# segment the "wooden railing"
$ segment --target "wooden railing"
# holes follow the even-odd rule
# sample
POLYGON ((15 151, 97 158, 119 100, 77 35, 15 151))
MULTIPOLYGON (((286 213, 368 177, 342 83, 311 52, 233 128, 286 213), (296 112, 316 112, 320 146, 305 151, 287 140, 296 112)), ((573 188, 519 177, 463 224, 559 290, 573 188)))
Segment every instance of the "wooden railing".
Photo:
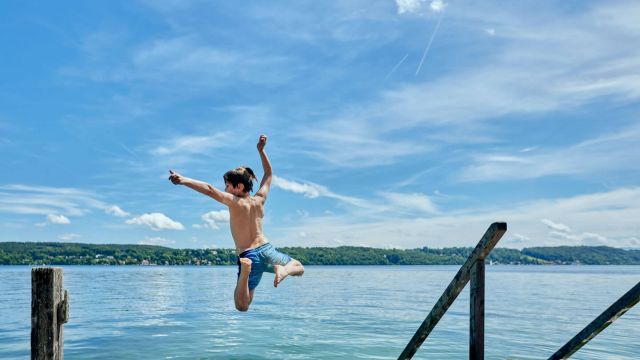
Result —
POLYGON ((470 308, 470 326, 469 359, 484 359, 484 289, 485 267, 484 260, 499 241, 507 229, 507 224, 502 222, 491 224, 477 245, 443 293, 431 311, 416 332, 401 354, 398 359, 411 359, 436 325, 467 284, 471 279, 470 308))
POLYGON ((613 304, 575 336, 549 358, 550 360, 567 359, 598 334, 640 301, 640 281, 635 286, 613 304))

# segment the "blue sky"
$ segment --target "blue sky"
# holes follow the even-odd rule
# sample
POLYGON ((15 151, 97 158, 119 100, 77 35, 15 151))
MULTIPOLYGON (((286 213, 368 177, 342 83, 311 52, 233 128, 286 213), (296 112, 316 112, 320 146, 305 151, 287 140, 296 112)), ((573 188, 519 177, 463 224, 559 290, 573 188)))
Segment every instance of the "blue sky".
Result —
POLYGON ((499 246, 517 248, 532 246, 585 245, 640 247, 640 43, 640 3, 632 1, 529 1, 519 3, 415 0, 228 3, 198 1, 52 2, 4 1, 0 4, 0 158, 5 173, 0 181, 0 241, 59 241, 101 243, 155 244, 180 248, 233 247, 224 206, 167 180, 168 168, 223 188, 222 173, 241 164, 262 173, 255 145, 261 132, 270 136, 267 148, 276 176, 267 206, 264 233, 277 246, 328 246, 351 245, 398 248, 473 246, 491 222, 506 221, 510 228, 499 246))

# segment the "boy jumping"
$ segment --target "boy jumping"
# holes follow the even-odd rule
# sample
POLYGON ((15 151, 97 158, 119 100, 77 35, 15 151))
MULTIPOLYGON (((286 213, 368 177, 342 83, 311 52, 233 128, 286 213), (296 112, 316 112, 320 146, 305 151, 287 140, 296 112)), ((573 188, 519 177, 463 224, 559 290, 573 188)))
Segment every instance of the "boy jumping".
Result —
POLYGON ((264 214, 264 206, 272 179, 272 171, 270 163, 264 149, 267 139, 266 135, 261 135, 257 147, 262 163, 264 174, 258 191, 254 197, 250 195, 253 185, 253 181, 256 177, 253 171, 247 167, 239 167, 224 174, 225 192, 219 190, 207 183, 185 177, 171 170, 169 180, 176 185, 184 185, 212 198, 228 207, 230 216, 230 223, 231 233, 234 240, 238 257, 237 263, 239 268, 237 282, 234 295, 236 309, 240 311, 247 311, 252 301, 254 292, 261 279, 264 271, 275 273, 274 284, 276 288, 288 275, 300 276, 305 272, 302 264, 288 255, 277 250, 271 245, 263 234, 262 225, 264 214))

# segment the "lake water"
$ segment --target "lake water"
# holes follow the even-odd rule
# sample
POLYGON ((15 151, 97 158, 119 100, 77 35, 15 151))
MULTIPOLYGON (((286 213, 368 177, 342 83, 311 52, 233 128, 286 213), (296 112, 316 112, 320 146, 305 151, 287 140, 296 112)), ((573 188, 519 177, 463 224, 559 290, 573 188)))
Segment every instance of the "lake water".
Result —
MULTIPOLYGON (((457 271, 460 266, 308 266, 303 278, 289 278, 277 289, 272 288, 272 275, 266 274, 256 292, 251 309, 246 313, 237 312, 232 303, 237 269, 233 267, 123 267, 70 266, 64 267, 64 286, 70 293, 70 320, 64 327, 64 354, 66 359, 396 359, 457 271)), ((485 355, 486 359, 546 359, 640 280, 640 266, 486 266, 485 355)), ((24 266, 0 266, 0 359, 28 359, 30 346, 30 326, 31 268, 24 266)), ((416 354, 415 359, 466 359, 468 355, 469 295, 467 287, 416 354)), ((574 355, 572 359, 640 359, 640 305, 636 305, 574 355)))

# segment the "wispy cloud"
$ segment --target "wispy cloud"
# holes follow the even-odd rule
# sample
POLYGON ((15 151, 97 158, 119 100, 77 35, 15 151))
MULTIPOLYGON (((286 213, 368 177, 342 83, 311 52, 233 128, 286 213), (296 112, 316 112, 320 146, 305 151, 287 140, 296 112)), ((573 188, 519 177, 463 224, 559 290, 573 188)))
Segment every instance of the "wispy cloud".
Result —
POLYGON ((287 73, 282 71, 291 60, 286 57, 250 50, 242 51, 212 45, 201 39, 194 33, 188 35, 160 38, 138 45, 122 56, 119 63, 103 64, 93 62, 89 65, 68 66, 60 70, 61 75, 76 78, 85 78, 93 81, 126 83, 138 86, 146 84, 173 84, 173 88, 167 88, 166 91, 173 91, 177 88, 193 91, 188 88, 219 88, 232 81, 239 81, 262 84, 270 83, 274 84, 281 83, 287 79, 287 73))
MULTIPOLYGON (((607 98, 607 102, 624 104, 640 98, 640 48, 615 46, 630 41, 640 30, 629 21, 631 14, 640 15, 640 6, 627 2, 617 4, 615 13, 628 14, 623 17, 615 17, 609 7, 600 2, 584 12, 571 15, 543 12, 536 21, 526 21, 526 15, 513 13, 517 8, 485 8, 481 11, 470 9, 447 9, 447 18, 454 24, 491 24, 492 33, 501 40, 500 46, 488 47, 493 51, 482 56, 483 61, 455 71, 438 73, 423 82, 405 83, 394 88, 384 89, 371 100, 346 107, 318 129, 318 137, 308 136, 311 143, 311 154, 332 165, 345 166, 377 166, 426 152, 427 148, 414 147, 417 132, 428 134, 434 145, 442 144, 442 138, 449 138, 454 144, 466 144, 467 136, 477 136, 478 132, 496 133, 495 124, 508 124, 520 115, 547 114, 560 110, 567 111, 589 105, 596 99, 607 98), (383 155, 377 158, 363 150, 368 148, 362 141, 376 142, 393 137, 394 142, 386 146, 374 145, 383 155)), ((403 2, 400 6, 406 11, 419 2, 403 2)))
POLYGON ((416 141, 409 138, 405 139, 390 141, 384 137, 380 130, 384 128, 384 122, 377 123, 371 120, 367 114, 352 114, 347 117, 339 117, 334 121, 330 121, 313 129, 305 128, 296 129, 295 136, 308 139, 304 153, 310 156, 321 160, 334 166, 355 168, 392 164, 401 159, 411 155, 426 153, 434 147, 426 143, 416 141))
POLYGON ((125 222, 127 224, 144 225, 150 228, 155 231, 168 230, 184 230, 184 226, 180 223, 171 219, 167 216, 161 213, 147 213, 140 216, 130 219, 125 222))
POLYGON ((38 227, 44 227, 48 225, 48 224, 67 225, 71 223, 71 222, 68 218, 63 215, 55 214, 49 214, 46 216, 46 220, 47 221, 34 224, 38 227))
POLYGON ((71 223, 69 219, 63 215, 49 214, 48 216, 47 214, 47 219, 50 223, 55 224, 61 224, 66 225, 71 223))
MULTIPOLYGON (((419 12, 422 8, 423 3, 427 2, 427 0, 396 0, 398 14, 411 13, 415 13, 419 12)), ((447 5, 441 0, 433 0, 429 2, 428 9, 434 12, 440 12, 444 10, 447 5)))
POLYGON ((58 239, 64 241, 70 241, 76 238, 82 237, 81 236, 81 235, 74 233, 66 233, 58 236, 58 239))
POLYGON ((434 0, 430 2, 430 9, 435 12, 440 12, 444 10, 447 5, 446 3, 445 3, 441 0, 434 0))
POLYGON ((381 194, 384 199, 386 199, 391 207, 399 209, 403 209, 408 212, 418 215, 419 214, 435 214, 439 212, 437 207, 429 196, 419 193, 397 193, 387 192, 381 194))
POLYGON ((101 200, 97 194, 87 191, 71 188, 59 188, 53 187, 13 184, 11 185, 0 185, 0 212, 24 215, 38 215, 61 214, 58 216, 82 216, 87 214, 93 209, 101 210, 108 214, 121 217, 129 214, 116 205, 111 205, 101 200))
POLYGON ((421 6, 421 2, 422 4, 423 0, 396 0, 396 2, 398 14, 411 13, 416 12, 421 6))
POLYGON ((365 199, 336 193, 324 186, 309 182, 297 182, 274 176, 273 187, 300 194, 311 199, 322 197, 334 199, 347 206, 348 211, 359 216, 372 216, 377 214, 390 213, 404 213, 409 212, 415 215, 434 214, 438 212, 437 207, 430 197, 419 193, 381 192, 378 197, 365 199))
POLYGON ((604 244, 618 247, 637 246, 636 219, 640 217, 640 188, 635 187, 563 198, 530 201, 497 210, 492 208, 470 208, 462 212, 447 212, 428 217, 391 216, 385 219, 366 220, 338 215, 311 216, 299 220, 299 225, 278 229, 280 238, 284 244, 293 245, 298 243, 298 233, 304 231, 307 235, 304 241, 327 246, 350 245, 361 245, 383 247, 391 243, 400 244, 406 248, 427 246, 432 247, 474 246, 489 225, 496 221, 507 221, 509 229, 500 245, 504 247, 515 247, 604 244), (555 219, 544 223, 540 219, 555 219), (571 229, 565 224, 572 224, 571 229))
POLYGON ((217 211, 211 211, 204 214, 201 217, 204 222, 203 226, 202 224, 194 224, 193 227, 196 228, 200 228, 219 229, 221 224, 225 224, 229 223, 230 219, 230 215, 228 210, 221 210, 217 211))
POLYGON ((214 149, 223 148, 230 145, 230 138, 232 138, 228 132, 223 132, 204 136, 180 136, 166 141, 167 144, 155 147, 149 152, 153 155, 173 155, 177 153, 186 154, 205 154, 214 149))
POLYGON ((302 183, 285 179, 277 176, 274 176, 272 185, 276 188, 279 188, 283 190, 301 194, 308 198, 326 197, 338 200, 349 205, 361 208, 372 209, 376 207, 370 202, 359 198, 337 194, 338 193, 333 192, 324 186, 309 182, 302 183))
POLYGON ((164 246, 168 246, 177 243, 173 240, 161 237, 152 237, 146 236, 144 239, 138 242, 139 245, 149 245, 164 246))
POLYGON ((308 198, 316 198, 323 194, 330 193, 325 187, 315 184, 311 183, 302 183, 285 179, 278 176, 274 176, 272 184, 275 188, 279 188, 283 190, 301 194, 308 198))
POLYGON ((131 214, 123 210, 119 207, 116 205, 112 205, 108 207, 105 210, 106 213, 112 215, 119 217, 127 217, 131 215, 131 214))
POLYGON ((567 226, 563 224, 557 223, 554 222, 548 219, 542 219, 541 222, 546 225, 552 230, 558 232, 568 233, 572 230, 567 226))
POLYGON ((529 179, 552 175, 564 175, 591 174, 610 170, 629 171, 640 166, 640 151, 632 151, 640 142, 640 126, 629 127, 612 134, 607 134, 583 141, 577 144, 556 148, 548 148, 534 152, 521 150, 516 154, 482 154, 474 156, 473 163, 463 169, 454 176, 459 181, 501 181, 519 179, 529 179))

